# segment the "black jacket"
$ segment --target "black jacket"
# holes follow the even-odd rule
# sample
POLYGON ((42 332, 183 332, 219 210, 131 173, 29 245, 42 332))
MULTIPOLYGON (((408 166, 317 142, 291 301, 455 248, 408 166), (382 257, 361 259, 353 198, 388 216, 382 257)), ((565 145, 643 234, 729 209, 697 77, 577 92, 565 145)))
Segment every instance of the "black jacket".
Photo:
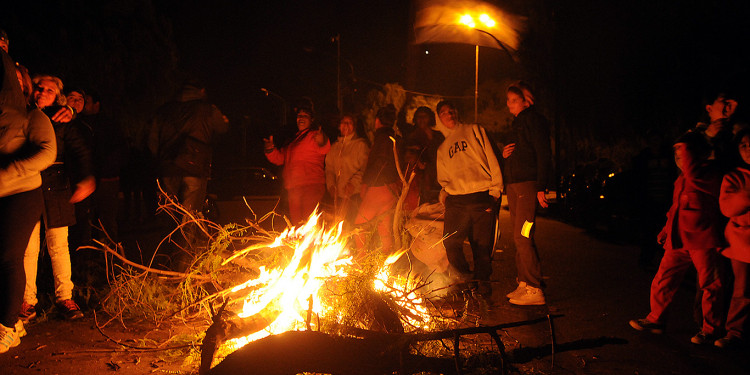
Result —
MULTIPOLYGON (((76 184, 85 178, 93 175, 93 169, 91 151, 78 122, 59 123, 53 122, 57 143, 57 158, 54 164, 41 172, 42 178, 42 186, 45 202, 45 211, 47 227, 51 228, 75 225, 75 214, 74 205, 69 200, 76 184)), ((51 106, 42 110, 50 117, 59 110, 60 106, 51 106)))
POLYGON ((382 186, 401 181, 396 168, 396 161, 394 157, 392 137, 396 139, 399 155, 401 155, 401 141, 400 137, 396 136, 394 130, 388 127, 381 127, 375 131, 373 143, 368 158, 367 165, 363 174, 362 183, 368 186, 382 186))
POLYGON ((514 183, 536 181, 537 191, 544 191, 549 181, 551 166, 550 125, 548 121, 531 106, 520 113, 511 124, 511 137, 506 144, 515 143, 515 149, 507 159, 503 159, 502 169, 505 186, 514 183))

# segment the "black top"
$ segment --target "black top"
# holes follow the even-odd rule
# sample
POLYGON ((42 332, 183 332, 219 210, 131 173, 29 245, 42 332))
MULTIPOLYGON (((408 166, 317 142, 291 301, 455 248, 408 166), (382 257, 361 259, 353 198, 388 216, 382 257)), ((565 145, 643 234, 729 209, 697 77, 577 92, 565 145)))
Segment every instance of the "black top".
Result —
POLYGON ((511 124, 511 137, 507 144, 515 143, 515 149, 507 159, 503 159, 503 178, 505 185, 523 182, 536 181, 537 192, 546 190, 549 179, 551 167, 550 126, 548 121, 531 106, 520 113, 511 124))

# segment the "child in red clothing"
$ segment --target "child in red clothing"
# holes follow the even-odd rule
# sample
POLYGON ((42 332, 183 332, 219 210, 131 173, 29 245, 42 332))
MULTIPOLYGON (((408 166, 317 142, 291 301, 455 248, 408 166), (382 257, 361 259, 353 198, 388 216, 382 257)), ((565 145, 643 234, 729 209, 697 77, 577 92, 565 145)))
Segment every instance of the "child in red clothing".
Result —
POLYGON ((725 348, 738 347, 746 344, 746 333, 748 328, 750 312, 750 130, 746 129, 737 133, 736 140, 740 158, 738 167, 725 176, 722 183, 719 202, 722 213, 730 219, 725 230, 725 236, 730 246, 722 252, 723 256, 730 258, 734 277, 734 285, 726 325, 726 336, 713 342, 718 347, 725 348))
POLYGON ((665 253, 651 286, 650 299, 651 312, 645 319, 631 320, 629 325, 638 330, 648 330, 654 333, 662 333, 664 328, 665 313, 687 270, 694 264, 698 274, 698 284, 703 292, 702 302, 703 322, 701 329, 690 341, 696 344, 712 343, 719 336, 722 329, 721 299, 721 281, 718 270, 719 249, 724 246, 723 227, 724 220, 719 209, 719 193, 722 175, 719 168, 707 159, 710 154, 710 146, 699 133, 689 132, 678 139, 674 146, 675 161, 681 172, 674 184, 673 203, 667 214, 667 223, 657 238, 658 242, 664 245, 665 253))

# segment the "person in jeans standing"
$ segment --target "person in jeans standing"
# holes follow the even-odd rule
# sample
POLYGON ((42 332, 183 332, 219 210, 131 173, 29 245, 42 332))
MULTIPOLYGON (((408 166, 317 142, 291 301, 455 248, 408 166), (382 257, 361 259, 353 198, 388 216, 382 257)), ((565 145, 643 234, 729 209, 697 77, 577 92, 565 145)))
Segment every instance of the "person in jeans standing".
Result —
POLYGON ((495 220, 503 183, 503 179, 497 158, 484 128, 475 124, 464 124, 460 122, 455 105, 447 101, 441 101, 437 106, 436 110, 441 121, 450 132, 438 149, 436 162, 437 178, 442 188, 440 199, 445 205, 445 216, 443 234, 443 241, 452 271, 458 273, 457 278, 463 282, 478 282, 477 291, 485 298, 491 297, 492 289, 489 282, 492 271, 491 256, 493 248, 495 220), (464 255, 463 244, 467 236, 472 249, 474 265, 473 274, 464 255))
MULTIPOLYGON (((59 122, 52 120, 57 146, 57 157, 52 165, 41 172, 44 201, 44 211, 36 225, 29 240, 24 259, 26 278, 26 284, 20 318, 25 321, 31 320, 36 316, 37 292, 37 267, 41 244, 40 236, 42 220, 44 224, 46 244, 51 261, 54 279, 56 303, 59 312, 67 319, 81 319, 84 315, 73 298, 72 266, 70 256, 68 236, 68 228, 76 222, 74 204, 88 197, 96 188, 91 158, 91 152, 79 128, 70 122, 59 122)), ((34 78, 32 105, 52 117, 65 103, 66 98, 62 93, 63 85, 61 80, 55 76, 41 75, 34 78)))
POLYGON ((511 125, 511 141, 503 148, 502 156, 504 160, 503 169, 512 227, 513 238, 516 246, 516 262, 518 287, 507 295, 510 303, 518 305, 545 305, 546 301, 542 290, 543 279, 538 251, 534 240, 535 226, 535 219, 537 204, 544 209, 549 205, 545 195, 551 167, 550 126, 547 120, 537 112, 534 105, 535 99, 530 86, 524 82, 518 82, 507 88, 507 105, 511 113, 515 117, 511 125))

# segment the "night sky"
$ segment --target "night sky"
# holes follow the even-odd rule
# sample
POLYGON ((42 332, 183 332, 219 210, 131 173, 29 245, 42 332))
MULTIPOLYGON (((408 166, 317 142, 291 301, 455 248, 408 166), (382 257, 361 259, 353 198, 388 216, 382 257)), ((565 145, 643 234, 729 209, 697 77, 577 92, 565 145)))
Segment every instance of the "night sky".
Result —
MULTIPOLYGON (((58 74, 67 82, 94 87, 125 117, 148 112, 169 98, 184 77, 196 77, 206 85, 210 96, 236 123, 244 121, 251 134, 268 132, 278 126, 281 101, 260 91, 263 87, 283 97, 290 106, 300 97, 311 97, 320 113, 336 112, 336 35, 340 35, 342 84, 353 102, 365 100, 367 93, 385 83, 398 82, 408 90, 455 96, 470 95, 473 84, 473 47, 468 45, 410 45, 412 10, 410 1, 174 1, 127 0, 94 2, 73 0, 14 5, 0 14, 0 26, 10 33, 12 57, 28 66, 31 71, 58 74)), ((497 2, 503 8, 527 17, 529 27, 515 63, 496 50, 481 49, 480 84, 525 78, 537 85, 544 102, 539 105, 563 130, 608 145, 620 137, 636 139, 644 130, 662 127, 671 131, 688 129, 702 115, 701 95, 713 87, 732 85, 744 96, 750 82, 750 6, 747 1, 731 0, 704 2, 658 2, 639 0, 625 2, 516 0, 497 2)))

